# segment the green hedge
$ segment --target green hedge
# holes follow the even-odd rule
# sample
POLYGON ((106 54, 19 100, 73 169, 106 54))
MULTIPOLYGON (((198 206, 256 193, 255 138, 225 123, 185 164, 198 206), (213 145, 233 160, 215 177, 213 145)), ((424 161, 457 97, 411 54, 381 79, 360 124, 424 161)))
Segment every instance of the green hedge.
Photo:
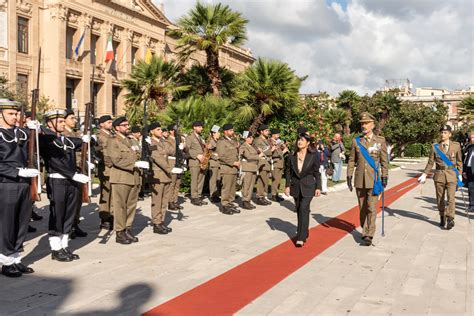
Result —
POLYGON ((404 152, 404 156, 409 157, 425 157, 429 155, 431 148, 431 144, 426 144, 414 143, 416 144, 411 144, 406 147, 404 152))

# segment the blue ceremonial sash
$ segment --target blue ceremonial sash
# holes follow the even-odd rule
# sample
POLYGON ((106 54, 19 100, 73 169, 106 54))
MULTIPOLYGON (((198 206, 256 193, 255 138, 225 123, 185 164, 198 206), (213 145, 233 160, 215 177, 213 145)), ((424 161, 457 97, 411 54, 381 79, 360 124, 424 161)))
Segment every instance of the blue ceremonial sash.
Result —
POLYGON ((370 155, 368 151, 365 147, 361 145, 360 138, 361 137, 356 137, 356 142, 364 158, 367 162, 374 170, 374 183, 372 193, 372 195, 377 196, 383 192, 384 190, 381 179, 379 170, 379 166, 377 165, 376 164, 374 160, 370 155))
POLYGON ((462 180, 459 180, 459 175, 460 175, 458 170, 455 166, 449 159, 440 149, 438 144, 434 144, 434 148, 436 152, 441 159, 448 168, 452 168, 452 170, 456 173, 457 183, 457 188, 463 187, 464 184, 463 184, 462 180))

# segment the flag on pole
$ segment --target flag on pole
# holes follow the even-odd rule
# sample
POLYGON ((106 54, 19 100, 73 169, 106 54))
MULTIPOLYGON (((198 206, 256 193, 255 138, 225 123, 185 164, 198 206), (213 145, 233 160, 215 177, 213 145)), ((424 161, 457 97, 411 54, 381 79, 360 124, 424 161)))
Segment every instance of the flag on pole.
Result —
POLYGON ((85 34, 85 29, 84 29, 78 43, 75 48, 74 50, 76 61, 81 55, 82 57, 83 51, 83 45, 85 34))
POLYGON ((105 63, 107 63, 115 58, 114 53, 112 37, 112 35, 109 35, 108 41, 107 43, 105 59, 105 63))
POLYGON ((148 48, 145 56, 145 62, 146 64, 150 64, 152 60, 153 56, 152 52, 150 48, 148 48))

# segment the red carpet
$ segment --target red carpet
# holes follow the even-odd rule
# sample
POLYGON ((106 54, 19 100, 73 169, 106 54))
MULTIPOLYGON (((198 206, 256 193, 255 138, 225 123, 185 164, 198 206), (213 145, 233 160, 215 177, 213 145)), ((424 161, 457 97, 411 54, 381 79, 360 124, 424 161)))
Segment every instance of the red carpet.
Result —
MULTIPOLYGON (((143 315, 232 315, 247 305, 337 242, 359 226, 359 214, 358 207, 354 207, 338 216, 310 229, 310 237, 303 248, 296 248, 290 240, 279 245, 192 289, 149 311, 143 315)), ((416 179, 412 178, 390 189, 385 192, 385 206, 389 205, 416 186, 416 179)), ((377 234, 381 234, 379 226, 377 234)))

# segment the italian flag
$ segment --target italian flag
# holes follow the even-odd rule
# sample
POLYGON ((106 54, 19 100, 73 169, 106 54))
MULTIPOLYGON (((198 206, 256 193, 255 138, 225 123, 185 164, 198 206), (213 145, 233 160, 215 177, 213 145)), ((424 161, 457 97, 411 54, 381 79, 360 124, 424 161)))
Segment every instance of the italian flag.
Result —
POLYGON ((114 59, 114 52, 113 48, 112 35, 109 35, 108 41, 107 43, 105 59, 105 63, 109 62, 109 61, 114 59))

